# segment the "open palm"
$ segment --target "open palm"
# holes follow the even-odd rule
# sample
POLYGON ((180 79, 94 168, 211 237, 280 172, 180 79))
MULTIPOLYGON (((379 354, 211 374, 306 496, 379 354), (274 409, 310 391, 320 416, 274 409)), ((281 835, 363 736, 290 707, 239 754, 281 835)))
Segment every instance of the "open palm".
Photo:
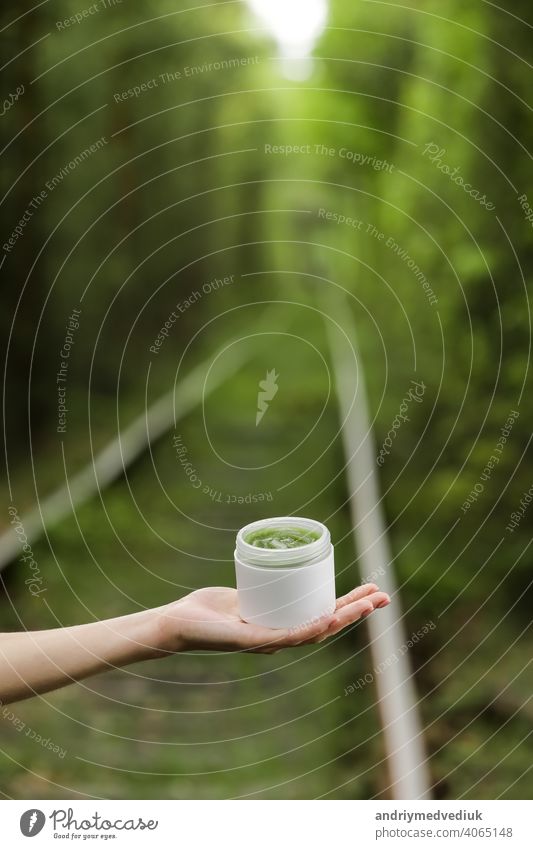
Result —
POLYGON ((215 587, 196 590, 183 598, 160 609, 160 626, 162 641, 166 651, 205 649, 225 651, 249 651, 261 653, 271 653, 285 648, 319 642, 335 634, 374 610, 387 605, 390 600, 386 593, 380 592, 375 584, 369 583, 356 588, 346 595, 338 599, 335 612, 306 625, 288 629, 272 629, 244 622, 239 616, 237 590, 226 587, 215 587))

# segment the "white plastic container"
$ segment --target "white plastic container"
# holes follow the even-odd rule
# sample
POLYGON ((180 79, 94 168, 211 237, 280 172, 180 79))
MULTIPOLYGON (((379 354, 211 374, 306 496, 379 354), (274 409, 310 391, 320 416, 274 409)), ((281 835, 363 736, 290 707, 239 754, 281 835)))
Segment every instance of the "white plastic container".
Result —
POLYGON ((315 621, 319 618, 334 612, 336 604, 334 564, 334 552, 329 532, 326 526, 314 520, 297 517, 277 517, 254 522, 243 527, 237 535, 235 554, 235 561, 240 617, 247 622, 271 628, 295 628, 315 621), (297 528, 312 531, 319 534, 319 538, 312 542, 297 547, 281 549, 260 548, 245 541, 252 532, 269 529, 297 528))

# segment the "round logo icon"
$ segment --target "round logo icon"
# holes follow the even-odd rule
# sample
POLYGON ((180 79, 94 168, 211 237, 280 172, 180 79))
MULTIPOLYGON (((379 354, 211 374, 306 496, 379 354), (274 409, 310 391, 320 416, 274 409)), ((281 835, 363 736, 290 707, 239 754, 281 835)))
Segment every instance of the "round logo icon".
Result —
POLYGON ((20 819, 20 829, 23 835, 27 837, 33 837, 40 833, 44 826, 46 821, 45 813, 38 809, 30 809, 23 813, 20 819))

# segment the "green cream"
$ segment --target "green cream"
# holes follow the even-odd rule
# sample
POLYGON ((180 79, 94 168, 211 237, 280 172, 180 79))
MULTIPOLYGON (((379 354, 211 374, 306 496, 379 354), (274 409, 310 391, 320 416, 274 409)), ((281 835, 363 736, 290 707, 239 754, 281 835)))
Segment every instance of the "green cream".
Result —
POLYGON ((250 532, 244 537, 246 543, 258 548, 279 550, 284 549, 291 549, 310 544, 316 541, 320 538, 320 533, 314 531, 296 527, 277 528, 273 527, 258 530, 250 532))

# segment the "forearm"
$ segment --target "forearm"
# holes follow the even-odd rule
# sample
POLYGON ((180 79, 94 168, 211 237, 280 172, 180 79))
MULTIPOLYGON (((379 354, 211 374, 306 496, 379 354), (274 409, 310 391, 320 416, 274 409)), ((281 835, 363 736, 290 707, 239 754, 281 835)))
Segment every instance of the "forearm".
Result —
POLYGON ((157 629, 157 618, 152 610, 148 610, 114 619, 46 631, 0 634, 0 703, 7 703, 22 699, 60 687, 113 667, 119 667, 134 662, 156 657, 163 653, 160 648, 157 629))

